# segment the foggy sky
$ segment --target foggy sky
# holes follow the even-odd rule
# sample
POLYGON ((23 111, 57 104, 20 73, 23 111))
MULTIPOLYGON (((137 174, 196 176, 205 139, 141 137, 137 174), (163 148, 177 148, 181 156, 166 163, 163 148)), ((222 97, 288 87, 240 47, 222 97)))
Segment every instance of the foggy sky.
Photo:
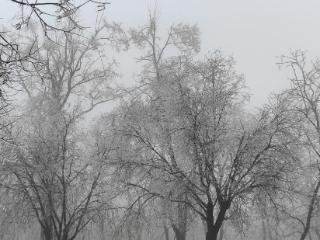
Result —
MULTIPOLYGON (((109 20, 122 22, 129 26, 141 25, 147 21, 148 10, 156 6, 160 16, 160 24, 165 27, 172 23, 183 22, 198 25, 201 31, 202 53, 219 49, 228 54, 232 54, 237 62, 237 70, 245 75, 246 81, 252 95, 251 100, 251 106, 259 106, 264 103, 271 92, 276 92, 288 85, 287 75, 284 71, 280 71, 276 64, 280 55, 287 54, 292 50, 299 49, 306 50, 313 56, 320 56, 320 0, 222 0, 160 0, 156 2, 152 0, 110 0, 111 4, 107 8, 105 14, 109 20)), ((0 0, 0 17, 3 24, 16 10, 7 0, 0 0)), ((81 14, 84 22, 94 22, 94 9, 85 9, 81 14)), ((127 71, 122 65, 121 70, 127 71)), ((127 75, 125 81, 130 81, 127 75)))

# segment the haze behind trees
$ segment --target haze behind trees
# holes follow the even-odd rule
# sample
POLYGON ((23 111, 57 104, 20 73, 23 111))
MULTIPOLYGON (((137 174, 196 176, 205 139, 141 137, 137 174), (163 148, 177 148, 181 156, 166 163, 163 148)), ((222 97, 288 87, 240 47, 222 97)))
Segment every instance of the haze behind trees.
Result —
POLYGON ((101 14, 110 4, 98 1, 74 2, 68 1, 38 2, 7 0, 23 9, 14 25, 0 34, 1 68, 1 220, 0 231, 2 239, 72 240, 81 239, 160 239, 171 240, 204 239, 208 240, 241 239, 318 239, 320 230, 318 225, 320 177, 319 148, 320 120, 319 109, 320 87, 319 61, 308 57, 304 51, 298 50, 279 58, 278 64, 288 75, 290 87, 276 94, 271 94, 267 103, 255 111, 248 109, 250 92, 234 58, 218 48, 204 54, 201 51, 201 29, 193 23, 173 23, 167 27, 162 27, 156 10, 149 12, 145 23, 137 27, 104 20, 101 14), (138 54, 135 79, 129 86, 121 84, 121 72, 114 60, 117 54, 124 56, 130 51, 138 54), (92 3, 100 17, 94 28, 88 29, 82 25, 79 9, 83 9, 92 3), (94 113, 96 121, 90 124, 85 121, 94 113))

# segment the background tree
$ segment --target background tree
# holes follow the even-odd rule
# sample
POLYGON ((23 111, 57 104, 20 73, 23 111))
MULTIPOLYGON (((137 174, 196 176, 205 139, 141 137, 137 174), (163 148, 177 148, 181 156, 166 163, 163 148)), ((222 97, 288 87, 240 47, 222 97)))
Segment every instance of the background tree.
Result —
POLYGON ((102 192, 98 186, 101 180, 100 177, 102 168, 97 166, 94 157, 82 152, 76 145, 72 131, 74 118, 68 119, 56 115, 52 116, 45 116, 42 114, 39 116, 30 116, 32 122, 24 126, 24 136, 20 133, 18 142, 19 146, 13 148, 15 159, 6 163, 5 169, 11 176, 12 180, 9 186, 11 191, 19 198, 23 198, 23 206, 30 211, 27 215, 32 215, 39 223, 42 229, 43 239, 47 240, 52 239, 70 240, 75 239, 78 235, 94 217, 96 213, 106 206, 105 203, 100 201, 102 192))
POLYGON ((9 26, 4 26, 4 30, 1 31, 0 36, 0 76, 2 87, 2 94, 4 94, 5 86, 10 85, 11 74, 17 69, 25 69, 24 62, 34 62, 33 55, 38 49, 34 47, 34 41, 29 42, 21 41, 23 38, 15 33, 21 29, 30 28, 36 24, 39 24, 45 36, 50 37, 50 33, 58 31, 70 33, 84 28, 77 19, 77 12, 86 5, 92 4, 96 6, 98 11, 104 10, 108 2, 104 1, 73 1, 65 0, 45 1, 23 0, 5 0, 17 6, 20 11, 16 17, 15 30, 11 30, 9 26), (72 22, 72 25, 61 25, 60 27, 55 24, 56 20, 63 21, 72 22))
POLYGON ((287 115, 291 117, 291 133, 294 133, 300 141, 300 164, 294 173, 299 176, 293 181, 291 190, 293 198, 284 209, 294 229, 289 236, 295 236, 301 240, 307 239, 307 237, 317 237, 317 227, 313 220, 318 218, 319 208, 318 210, 320 181, 319 160, 319 143, 320 129, 319 100, 320 96, 319 85, 319 60, 308 63, 305 52, 299 51, 294 51, 291 55, 282 57, 280 65, 289 68, 291 75, 290 79, 291 83, 291 87, 282 94, 287 106, 287 115))
POLYGON ((45 41, 34 56, 38 63, 30 65, 30 71, 19 73, 20 83, 27 96, 27 100, 23 110, 19 110, 23 115, 15 125, 13 139, 14 146, 7 146, 13 154, 9 158, 3 170, 9 182, 4 186, 16 197, 23 200, 21 203, 29 210, 26 214, 37 220, 42 230, 42 238, 47 240, 52 239, 71 240, 76 238, 81 232, 97 215, 100 210, 105 212, 109 197, 104 194, 108 186, 108 178, 103 171, 103 166, 99 164, 99 157, 106 157, 107 151, 102 154, 89 149, 76 133, 78 131, 79 117, 91 111, 99 104, 109 101, 114 97, 110 82, 114 78, 115 74, 112 69, 112 65, 106 66, 105 58, 102 54, 104 45, 100 45, 98 39, 98 33, 106 28, 101 28, 86 40, 80 31, 79 36, 72 33, 56 32, 56 41, 45 41))
POLYGON ((170 32, 177 28, 171 27, 164 45, 160 45, 155 18, 151 18, 150 25, 132 33, 140 47, 147 48, 146 53, 142 58, 146 63, 142 77, 144 88, 139 88, 138 94, 123 103, 122 107, 114 113, 114 133, 119 136, 116 144, 119 150, 114 161, 126 174, 126 184, 141 191, 138 197, 142 202, 157 197, 187 206, 207 223, 206 239, 217 239, 219 231, 225 219, 242 220, 247 206, 254 200, 256 194, 264 192, 268 196, 274 194, 290 165, 287 161, 290 153, 285 136, 288 124, 281 105, 263 110, 256 116, 245 115, 241 107, 246 96, 243 90, 243 78, 235 72, 233 59, 224 56, 218 51, 201 61, 194 60, 193 51, 197 45, 192 33, 197 33, 194 28, 179 25, 179 31, 170 32), (166 49, 175 46, 182 51, 177 57, 171 56, 165 58, 166 49), (183 189, 187 193, 186 198, 181 198, 174 192, 183 189), (176 39, 174 33, 181 33, 176 39))
MULTIPOLYGON (((167 54, 171 51, 178 51, 179 55, 186 58, 190 57, 195 53, 199 51, 199 37, 198 35, 199 31, 197 27, 184 24, 171 25, 164 41, 161 41, 159 34, 159 28, 155 12, 154 14, 150 13, 148 24, 137 29, 130 29, 131 42, 143 51, 143 55, 138 60, 144 63, 144 70, 140 85, 138 88, 141 91, 150 92, 153 98, 158 99, 157 103, 164 100, 161 91, 162 89, 156 89, 160 86, 159 83, 163 81, 163 69, 162 69, 167 54), (149 84, 154 86, 149 89, 149 84)), ((176 194, 176 197, 181 198, 181 201, 177 201, 169 208, 178 214, 178 218, 173 217, 170 213, 168 216, 169 224, 172 228, 176 239, 182 240, 186 239, 187 227, 189 220, 189 211, 184 202, 185 195, 183 191, 176 194), (177 211, 172 209, 177 208, 177 211)), ((162 103, 158 107, 163 108, 162 103)))
POLYGON ((112 60, 108 59, 103 49, 107 45, 101 41, 101 34, 111 34, 110 40, 115 36, 109 31, 107 23, 98 29, 91 35, 85 37, 85 33, 81 31, 78 32, 79 36, 74 34, 57 32, 55 37, 55 41, 45 41, 38 46, 39 52, 33 57, 37 60, 37 64, 30 65, 30 71, 19 74, 19 83, 31 101, 36 101, 38 105, 49 100, 53 103, 52 112, 68 109, 70 111, 76 111, 79 116, 89 112, 96 106, 100 104, 114 99, 116 92, 112 87, 112 82, 116 76, 112 60))

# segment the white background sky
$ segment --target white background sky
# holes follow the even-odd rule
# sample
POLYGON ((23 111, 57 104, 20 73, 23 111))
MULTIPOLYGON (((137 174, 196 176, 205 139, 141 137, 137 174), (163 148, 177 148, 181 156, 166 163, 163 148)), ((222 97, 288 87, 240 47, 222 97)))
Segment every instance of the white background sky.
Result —
MULTIPOLYGON (((221 49, 225 54, 232 54, 237 62, 237 70, 245 75, 246 81, 252 95, 251 100, 251 106, 259 106, 264 103, 271 92, 276 92, 288 85, 286 73, 279 71, 277 64, 277 56, 288 53, 292 50, 299 49, 306 50, 313 56, 320 56, 320 0, 314 0, 196 0, 160 0, 156 2, 152 0, 110 0, 111 4, 107 8, 106 15, 109 20, 122 22, 129 26, 141 25, 147 21, 148 9, 152 9, 156 4, 160 18, 160 24, 165 27, 173 23, 182 22, 198 25, 201 31, 202 47, 203 53, 217 49, 221 49)), ((7 19, 17 10, 7 0, 0 0, 0 18, 7 19)), ((87 9, 82 11, 83 22, 94 21, 94 9, 87 9)), ((125 70, 126 66, 120 68, 125 70)))

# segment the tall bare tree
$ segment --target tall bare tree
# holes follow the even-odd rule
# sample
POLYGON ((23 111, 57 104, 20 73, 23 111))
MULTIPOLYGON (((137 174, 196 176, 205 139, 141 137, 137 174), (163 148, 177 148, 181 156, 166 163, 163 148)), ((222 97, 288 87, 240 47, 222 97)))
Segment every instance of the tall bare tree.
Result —
POLYGON ((316 236, 316 227, 312 222, 319 217, 319 207, 320 173, 319 163, 320 159, 319 149, 320 151, 320 114, 319 110, 320 88, 320 64, 319 59, 308 63, 305 52, 301 51, 294 51, 291 55, 282 57, 280 62, 281 66, 288 68, 291 74, 291 87, 283 93, 283 97, 287 102, 287 113, 293 119, 291 132, 296 134, 300 139, 301 163, 297 171, 301 174, 292 190, 295 194, 294 208, 300 210, 288 213, 289 219, 297 223, 299 227, 295 227, 294 235, 303 240, 312 235, 316 236))
POLYGON ((242 219, 246 206, 254 200, 254 195, 263 192, 271 195, 276 192, 277 188, 290 165, 286 163, 290 153, 285 136, 288 123, 280 104, 275 108, 266 108, 255 117, 245 114, 241 107, 246 97, 242 76, 235 72, 233 59, 222 55, 218 50, 202 61, 194 60, 194 54, 198 48, 196 28, 180 24, 176 27, 171 27, 167 38, 161 46, 157 33, 158 29, 155 18, 151 18, 150 25, 131 33, 139 46, 147 50, 142 58, 146 63, 142 79, 144 85, 132 99, 125 101, 120 109, 114 113, 114 131, 119 135, 117 144, 119 151, 115 156, 114 162, 127 174, 132 173, 131 177, 127 175, 127 186, 141 190, 140 201, 147 201, 153 198, 162 198, 186 206, 204 220, 207 226, 206 240, 215 240, 224 221, 228 219, 235 221, 242 219), (164 57, 171 46, 181 50, 177 57, 171 56, 164 57), (186 198, 181 198, 182 194, 175 194, 182 190, 186 193, 186 198))
POLYGON ((102 191, 99 187, 100 179, 102 168, 96 166, 94 157, 84 153, 77 147, 73 135, 74 119, 56 115, 47 117, 43 115, 37 116, 33 115, 29 121, 25 118, 24 135, 20 135, 17 141, 20 145, 13 148, 14 158, 5 164, 5 170, 10 176, 11 180, 8 186, 10 192, 18 197, 24 199, 22 203, 25 209, 29 209, 29 215, 33 216, 39 223, 42 231, 42 238, 46 240, 54 239, 69 240, 75 239, 79 234, 93 218, 94 216, 106 206, 101 200, 102 191))
POLYGON ((101 211, 106 211, 108 197, 104 194, 107 188, 108 177, 102 173, 104 168, 98 161, 101 156, 106 157, 109 151, 90 153, 88 144, 82 141, 76 133, 80 117, 94 109, 99 104, 109 101, 115 97, 110 82, 115 75, 111 64, 107 66, 100 43, 97 35, 106 28, 101 28, 88 38, 65 32, 56 32, 56 41, 44 41, 42 48, 33 56, 38 62, 31 65, 28 71, 20 72, 19 84, 26 93, 27 100, 22 115, 15 125, 16 134, 13 138, 14 145, 8 147, 14 154, 9 158, 2 170, 7 174, 8 182, 5 186, 11 193, 21 199, 28 212, 40 225, 43 239, 47 240, 51 239, 70 240, 75 239, 81 232, 97 215, 101 211))
POLYGON ((37 43, 39 51, 34 56, 37 62, 31 65, 28 72, 22 71, 19 75, 19 83, 29 99, 34 102, 41 105, 44 101, 48 101, 54 104, 51 109, 53 113, 57 111, 65 110, 77 112, 78 116, 88 113, 96 106, 114 99, 117 93, 112 87, 113 81, 117 75, 114 69, 113 60, 107 57, 105 51, 107 40, 101 40, 103 34, 111 41, 117 41, 116 36, 118 33, 122 33, 121 29, 110 28, 111 26, 106 23, 87 37, 80 29, 77 35, 71 33, 59 32, 55 32, 55 41, 45 41, 37 43), (115 34, 114 30, 118 31, 115 34))
MULTIPOLYGON (((82 24, 77 19, 77 12, 86 5, 93 4, 96 6, 98 11, 102 11, 109 2, 103 1, 94 1, 90 0, 80 1, 59 0, 49 1, 25 0, 6 0, 7 4, 12 4, 17 6, 17 14, 15 26, 15 30, 18 30, 31 27, 29 25, 39 24, 45 35, 49 37, 52 32, 61 31, 70 33, 83 28, 82 24), (57 20, 62 21, 72 22, 72 24, 59 26, 55 24, 57 20)), ((10 73, 16 68, 24 68, 22 64, 25 62, 33 61, 32 56, 38 49, 33 49, 33 43, 23 42, 20 41, 21 37, 16 36, 14 31, 8 25, 0 34, 0 77, 2 81, 2 85, 8 84, 10 73)))

